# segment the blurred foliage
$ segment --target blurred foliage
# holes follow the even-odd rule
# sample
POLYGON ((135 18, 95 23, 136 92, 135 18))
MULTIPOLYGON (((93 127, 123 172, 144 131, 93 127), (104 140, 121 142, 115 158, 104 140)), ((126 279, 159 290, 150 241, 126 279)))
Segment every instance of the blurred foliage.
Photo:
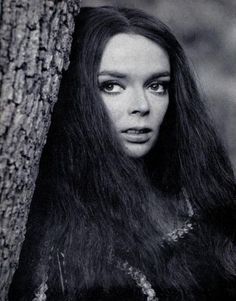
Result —
POLYGON ((233 164, 236 172, 236 137, 235 133, 236 123, 236 23, 236 0, 134 0, 82 0, 82 6, 95 6, 108 5, 132 7, 142 9, 151 14, 158 17, 169 26, 183 46, 195 71, 200 86, 207 100, 207 106, 216 124, 216 127, 229 152, 233 164))

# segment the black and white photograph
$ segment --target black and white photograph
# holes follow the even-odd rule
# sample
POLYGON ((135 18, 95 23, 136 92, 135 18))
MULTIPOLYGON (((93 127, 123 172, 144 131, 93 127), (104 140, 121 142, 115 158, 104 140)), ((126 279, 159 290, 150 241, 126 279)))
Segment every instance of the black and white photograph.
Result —
POLYGON ((0 0, 0 301, 236 301, 236 296, 236 26, 236 2, 231 0, 0 0))

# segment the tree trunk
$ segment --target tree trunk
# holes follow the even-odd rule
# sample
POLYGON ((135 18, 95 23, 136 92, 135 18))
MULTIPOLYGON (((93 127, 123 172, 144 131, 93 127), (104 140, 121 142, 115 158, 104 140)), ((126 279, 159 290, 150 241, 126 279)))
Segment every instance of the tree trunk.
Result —
POLYGON ((74 25, 74 16, 79 12, 80 0, 0 0, 0 47, 1 51, 0 74, 0 209, 0 300, 7 300, 7 293, 14 272, 16 268, 25 232, 25 228, 32 196, 38 171, 38 165, 42 149, 46 140, 46 136, 50 123, 52 109, 57 97, 62 70, 69 65, 69 55, 74 25))

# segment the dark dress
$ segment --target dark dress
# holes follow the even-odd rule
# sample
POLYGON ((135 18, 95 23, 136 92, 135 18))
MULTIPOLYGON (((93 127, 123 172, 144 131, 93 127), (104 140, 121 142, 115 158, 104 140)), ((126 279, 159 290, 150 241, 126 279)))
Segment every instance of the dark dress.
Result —
MULTIPOLYGON (((145 276, 156 293, 158 299, 151 299, 147 294, 143 293, 142 289, 132 277, 127 269, 125 270, 119 267, 115 263, 112 267, 108 265, 107 271, 107 276, 108 280, 107 287, 101 287, 98 285, 92 288, 84 288, 75 293, 75 300, 82 301, 128 301, 161 300, 165 301, 184 300, 193 301, 217 300, 236 301, 236 277, 230 276, 224 269, 213 252, 209 245, 215 243, 212 237, 214 230, 210 231, 204 231, 205 224, 194 224, 193 229, 174 243, 170 242, 166 242, 162 249, 163 254, 159 255, 164 257, 163 267, 165 267, 165 275, 153 275, 151 265, 150 268, 150 273, 146 272, 145 276), (181 274, 183 261, 190 264, 185 265, 189 268, 181 274), (189 279, 194 278, 194 281, 185 281, 189 276, 189 279)), ((31 273, 39 259, 34 253, 32 245, 37 244, 37 240, 34 236, 34 241, 29 242, 26 238, 21 256, 19 267, 14 277, 9 294, 9 301, 31 301, 35 296, 35 288, 32 284, 31 279, 31 273), (30 255, 34 260, 29 261, 30 255)), ((62 294, 62 289, 60 283, 60 277, 58 272, 57 279, 58 287, 52 288, 48 282, 49 287, 46 292, 48 301, 72 300, 66 295, 66 291, 62 294)))
MULTIPOLYGON (((82 286, 79 291, 75 291, 75 301, 158 301, 173 301, 177 300, 198 301, 212 300, 231 301, 236 300, 236 277, 227 272, 225 268, 226 264, 222 263, 216 253, 219 237, 226 240, 228 235, 232 238, 231 252, 236 252, 231 233, 235 231, 228 219, 222 220, 220 228, 218 218, 212 218, 209 223, 209 217, 201 218, 196 214, 189 213, 189 207, 181 197, 178 204, 177 221, 173 222, 173 231, 165 237, 159 255, 161 259, 159 272, 153 270, 152 258, 148 258, 145 272, 140 268, 132 266, 132 258, 116 259, 104 266, 103 275, 106 274, 106 286, 101 286, 99 282, 99 273, 92 287, 82 286), (153 288, 158 298, 151 298, 153 288), (223 234, 222 230, 222 222, 226 223, 223 234), (144 275, 148 281, 141 281, 144 275), (144 283, 140 287, 140 282, 144 283)), ((9 295, 9 301, 32 301, 42 281, 42 275, 45 267, 40 263, 41 252, 40 245, 43 238, 42 224, 48 210, 36 205, 31 210, 26 237, 20 257, 19 267, 14 276, 9 295)), ((63 254, 58 257, 58 273, 52 277, 54 285, 48 280, 47 297, 47 301, 68 301, 72 299, 67 296, 66 284, 64 278, 69 279, 69 270, 66 276, 63 271, 63 254), (61 284, 61 275, 63 279, 63 284, 61 284), (64 284, 64 293, 61 291, 64 284)), ((232 259, 227 252, 228 260, 232 259)), ((147 242, 143 241, 143 249, 147 242)), ((224 252, 224 244, 220 251, 224 252)), ((81 281, 86 277, 81 275, 81 281)), ((155 210, 152 211, 155 219, 155 210)), ((38 301, 44 299, 34 299, 38 301)))

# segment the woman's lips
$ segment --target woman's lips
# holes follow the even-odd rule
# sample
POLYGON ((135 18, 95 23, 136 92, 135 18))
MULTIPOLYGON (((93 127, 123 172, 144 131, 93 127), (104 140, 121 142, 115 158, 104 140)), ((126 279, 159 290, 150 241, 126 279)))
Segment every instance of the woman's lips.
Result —
POLYGON ((122 131, 122 135, 125 139, 127 141, 133 143, 145 143, 151 138, 151 134, 152 130, 148 128, 129 128, 129 129, 122 131))

